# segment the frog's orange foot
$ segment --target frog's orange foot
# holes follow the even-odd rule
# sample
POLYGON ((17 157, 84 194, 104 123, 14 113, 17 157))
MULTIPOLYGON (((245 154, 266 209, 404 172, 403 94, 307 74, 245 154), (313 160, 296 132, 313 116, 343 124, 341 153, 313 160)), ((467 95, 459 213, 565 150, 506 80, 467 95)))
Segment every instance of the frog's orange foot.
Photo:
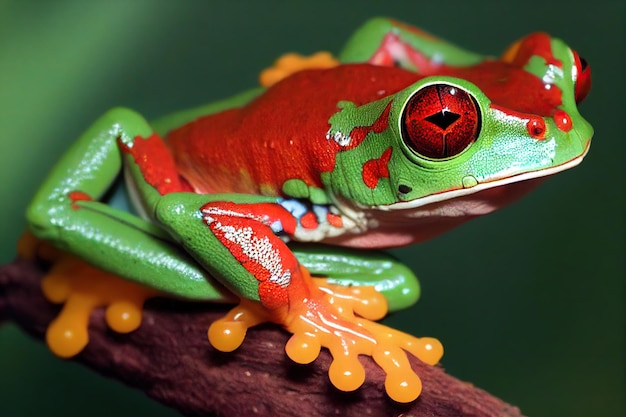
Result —
POLYGON ((23 259, 30 260, 40 258, 46 261, 53 261, 57 259, 61 256, 62 252, 54 247, 49 243, 38 238, 30 231, 25 231, 18 240, 17 245, 17 256, 23 259))
POLYGON ((47 299, 54 303, 65 303, 58 317, 50 323, 46 335, 46 341, 52 352, 61 357, 68 358, 77 354, 88 344, 88 324, 91 313, 95 308, 106 307, 105 320, 111 329, 120 333, 126 333, 137 329, 141 323, 142 307, 146 299, 158 295, 156 291, 124 280, 107 272, 94 268, 83 261, 68 254, 64 254, 58 258, 42 282, 42 290, 47 299))
POLYGON ((374 290, 365 287, 340 288, 321 281, 321 291, 312 292, 311 296, 296 306, 291 305, 288 313, 278 318, 258 303, 244 300, 224 317, 214 322, 208 332, 210 342, 216 349, 226 352, 232 351, 242 344, 248 328, 264 322, 278 322, 292 334, 285 348, 287 354, 295 363, 306 364, 313 362, 318 356, 322 347, 328 348, 333 358, 328 374, 333 385, 342 391, 353 391, 360 387, 365 379, 365 371, 358 359, 359 355, 371 356, 386 374, 385 388, 391 398, 399 402, 411 402, 421 394, 421 381, 411 368, 405 352, 409 352, 428 364, 437 364, 444 351, 438 340, 430 338, 418 338, 355 315, 361 311, 375 318, 380 318, 382 311, 386 311, 386 303, 380 301, 374 290), (369 303, 378 307, 370 311, 367 307, 369 303))
POLYGON ((365 371, 358 359, 359 355, 371 356, 386 374, 385 387, 388 394, 393 400, 400 402, 409 402, 415 400, 421 392, 422 385, 419 377, 412 369, 404 351, 408 351, 424 362, 433 365, 437 363, 443 354, 443 349, 438 340, 430 338, 418 338, 366 319, 355 316, 351 306, 354 300, 333 294, 324 294, 321 298, 309 300, 300 307, 291 312, 286 328, 294 334, 286 345, 287 355, 297 363, 311 363, 318 355, 321 347, 328 348, 333 358, 329 371, 329 377, 333 385, 342 391, 353 391, 361 386, 365 378, 365 371))
POLYGON ((209 328, 208 333, 208 339, 213 347, 223 352, 231 352, 238 348, 243 342, 248 328, 252 327, 259 324, 271 321, 268 312, 258 303, 242 298, 240 304, 231 310, 223 317, 213 322, 209 328))
POLYGON ((319 52, 307 57, 294 53, 285 54, 276 61, 273 66, 262 71, 259 78, 261 86, 268 87, 289 76, 304 69, 316 69, 331 68, 339 65, 339 61, 327 52, 319 52))
POLYGON ((359 316, 371 320, 381 320, 388 312, 388 307, 386 298, 372 286, 349 286, 351 287, 328 283, 326 279, 322 278, 313 278, 316 285, 327 294, 331 296, 330 300, 336 303, 337 308, 352 311, 359 316))

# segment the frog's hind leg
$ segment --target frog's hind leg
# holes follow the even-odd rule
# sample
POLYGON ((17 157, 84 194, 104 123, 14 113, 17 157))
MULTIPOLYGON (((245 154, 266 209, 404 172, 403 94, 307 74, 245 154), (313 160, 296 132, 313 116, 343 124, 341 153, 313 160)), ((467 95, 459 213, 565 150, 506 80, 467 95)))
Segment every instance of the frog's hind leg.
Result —
POLYGON ((315 278, 318 285, 329 291, 360 299, 361 303, 365 309, 371 308, 373 317, 362 311, 357 314, 375 321, 377 315, 385 315, 387 311, 379 313, 375 312, 383 304, 376 299, 382 295, 386 301, 388 311, 393 312, 409 307, 416 303, 420 295, 420 287, 416 276, 409 268, 391 255, 383 251, 351 249, 311 243, 290 243, 290 247, 301 264, 305 266, 315 278))
POLYGON ((192 259, 174 244, 168 234, 152 222, 125 211, 111 207, 101 199, 112 187, 121 174, 123 163, 134 180, 134 188, 148 216, 152 215, 150 209, 163 194, 186 189, 178 177, 173 160, 162 141, 140 115, 128 109, 118 108, 108 112, 93 124, 72 146, 60 160, 36 194, 27 211, 27 221, 31 232, 38 238, 99 268, 121 277, 161 289, 183 297, 193 296, 193 291, 202 289, 188 287, 194 282, 206 282, 206 277, 192 259), (167 282, 174 282, 169 288, 167 282))

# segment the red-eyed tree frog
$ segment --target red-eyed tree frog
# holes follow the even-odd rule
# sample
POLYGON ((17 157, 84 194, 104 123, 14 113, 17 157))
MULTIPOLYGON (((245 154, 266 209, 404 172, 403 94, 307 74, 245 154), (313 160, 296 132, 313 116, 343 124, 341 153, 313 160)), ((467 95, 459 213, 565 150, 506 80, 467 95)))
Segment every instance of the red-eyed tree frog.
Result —
POLYGON ((277 323, 293 334, 285 347, 288 356, 297 363, 314 362, 323 346, 334 356, 329 371, 331 383, 344 392, 357 389, 366 377, 357 355, 370 355, 387 374, 385 387, 391 399, 409 403, 420 395, 421 383, 407 361, 405 350, 429 364, 437 363, 444 351, 437 339, 414 337, 375 323, 387 313, 413 305, 419 295, 418 281, 408 268, 380 250, 428 240, 468 220, 508 204, 534 187, 542 178, 577 165, 588 151, 593 130, 576 109, 590 89, 590 70, 583 58, 561 41, 539 32, 514 43, 498 59, 468 52, 398 21, 380 18, 369 21, 354 34, 337 58, 321 53, 310 58, 287 56, 261 75, 261 87, 213 104, 175 114, 150 124, 135 111, 118 107, 101 116, 70 148, 46 180, 28 208, 27 217, 33 236, 23 238, 19 251, 25 255, 37 253, 55 261, 42 286, 50 301, 66 303, 47 332, 50 349, 63 358, 75 355, 87 344, 87 320, 93 308, 105 306, 108 325, 123 333, 139 327, 143 303, 147 297, 167 296, 196 301, 240 301, 224 318, 213 323, 208 332, 210 343, 221 351, 233 351, 243 342, 247 328, 263 322, 277 323))

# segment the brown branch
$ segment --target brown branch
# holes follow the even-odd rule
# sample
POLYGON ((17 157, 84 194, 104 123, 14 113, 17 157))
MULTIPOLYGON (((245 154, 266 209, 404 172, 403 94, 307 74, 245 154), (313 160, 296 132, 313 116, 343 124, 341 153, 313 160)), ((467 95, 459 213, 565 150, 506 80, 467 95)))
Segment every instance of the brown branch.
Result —
MULTIPOLYGON (((419 399, 408 405, 398 404, 388 399, 383 388, 384 373, 368 358, 362 359, 367 375, 365 384, 354 393, 337 392, 329 383, 326 371, 330 363, 330 355, 325 350, 312 365, 297 366, 286 357, 283 347, 288 338, 287 334, 275 326, 264 326, 250 330, 245 342, 237 351, 227 354, 217 352, 207 343, 206 332, 209 324, 226 312, 224 307, 159 300, 153 300, 146 305, 142 327, 129 335, 119 335, 106 328, 102 309, 94 313, 90 323, 90 343, 76 360, 101 373, 144 391, 153 398, 190 416, 208 416, 259 415, 284 416, 301 415, 310 417, 331 415, 350 416, 393 416, 508 417, 521 416, 519 410, 475 387, 447 375, 442 368, 426 365, 411 357, 411 364, 423 380, 424 389, 419 399)), ((44 299, 38 287, 44 270, 32 262, 16 261, 0 268, 0 320, 11 320, 38 339, 43 339, 47 325, 58 314, 59 308, 44 299)))

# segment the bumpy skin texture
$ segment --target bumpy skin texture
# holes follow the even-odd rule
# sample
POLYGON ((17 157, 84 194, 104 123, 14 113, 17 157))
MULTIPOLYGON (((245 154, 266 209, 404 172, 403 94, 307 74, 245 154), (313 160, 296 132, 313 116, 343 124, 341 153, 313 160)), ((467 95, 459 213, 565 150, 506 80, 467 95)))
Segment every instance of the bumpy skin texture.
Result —
POLYGON ((381 249, 423 241, 511 202, 536 185, 537 179, 577 165, 588 150, 592 129, 575 108, 590 88, 590 70, 573 49, 543 33, 533 34, 512 45, 499 60, 469 53, 404 24, 386 19, 374 19, 357 31, 337 60, 327 55, 283 58, 260 78, 265 87, 241 94, 229 100, 182 112, 151 124, 129 109, 115 109, 102 116, 69 150, 37 194, 27 213, 32 232, 57 250, 38 248, 39 241, 25 238, 20 249, 26 257, 43 250, 56 263, 43 289, 50 300, 66 303, 61 315, 48 331, 48 342, 57 355, 72 356, 87 344, 86 319, 93 308, 107 305, 107 321, 117 331, 130 331, 140 324, 141 305, 146 298, 160 294, 196 300, 242 299, 240 305, 209 328, 209 340, 218 349, 229 352, 242 344, 247 328, 266 321, 278 323, 294 334, 285 347, 289 357, 299 363, 311 363, 325 346, 334 358, 328 373, 333 385, 348 392, 358 388, 366 377, 357 355, 370 355, 387 374, 386 390, 396 402, 414 401, 422 389, 419 377, 411 371, 404 350, 433 365, 444 352, 436 339, 413 337, 374 323, 388 311, 412 305, 418 295, 417 279, 394 259, 377 251, 371 256, 348 248, 381 249), (103 201, 123 170, 136 215, 103 201), (289 247, 286 242, 318 242, 315 247, 289 247))

